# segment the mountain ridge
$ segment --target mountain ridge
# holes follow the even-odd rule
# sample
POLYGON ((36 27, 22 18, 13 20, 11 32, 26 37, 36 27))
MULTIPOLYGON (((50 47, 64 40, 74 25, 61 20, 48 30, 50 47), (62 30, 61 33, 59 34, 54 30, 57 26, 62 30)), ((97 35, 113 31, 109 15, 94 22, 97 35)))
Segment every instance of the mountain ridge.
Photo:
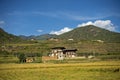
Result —
POLYGON ((14 42, 18 42, 22 40, 21 38, 12 34, 8 33, 1 28, 0 29, 0 43, 3 44, 7 42, 8 43, 14 42))
POLYGON ((20 35, 19 37, 26 40, 34 39, 37 40, 46 40, 52 38, 56 38, 57 35, 51 34, 44 34, 35 36, 34 35, 28 36, 20 35))
POLYGON ((74 40, 93 40, 91 41, 96 40, 101 40, 105 42, 120 42, 120 33, 114 32, 101 28, 97 27, 98 26, 89 25, 87 26, 79 27, 72 30, 68 32, 64 33, 60 35, 48 34, 44 34, 36 36, 33 35, 29 36, 19 35, 21 36, 16 36, 12 34, 10 34, 6 32, 1 28, 0 29, 0 40, 1 44, 3 42, 14 42, 22 40, 20 39, 29 40, 33 39, 36 40, 47 40, 51 38, 57 38, 63 40, 73 39, 74 40))
POLYGON ((89 25, 88 26, 80 27, 76 28, 71 31, 65 33, 58 36, 58 38, 63 39, 71 39, 71 38, 75 40, 102 40, 108 42, 120 42, 120 33, 114 32, 101 28, 97 27, 98 26, 89 25))

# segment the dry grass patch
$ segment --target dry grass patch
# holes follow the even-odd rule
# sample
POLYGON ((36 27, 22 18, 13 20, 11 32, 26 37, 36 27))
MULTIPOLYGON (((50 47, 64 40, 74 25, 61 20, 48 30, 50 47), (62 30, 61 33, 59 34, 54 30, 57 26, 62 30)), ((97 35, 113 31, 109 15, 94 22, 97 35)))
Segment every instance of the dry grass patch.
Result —
POLYGON ((0 64, 0 80, 120 80, 120 75, 119 77, 120 71, 116 72, 114 72, 114 70, 119 68, 120 70, 120 61, 101 61, 103 62, 98 62, 84 63, 72 64, 74 63, 70 64, 40 64, 36 63, 26 64, 0 64))

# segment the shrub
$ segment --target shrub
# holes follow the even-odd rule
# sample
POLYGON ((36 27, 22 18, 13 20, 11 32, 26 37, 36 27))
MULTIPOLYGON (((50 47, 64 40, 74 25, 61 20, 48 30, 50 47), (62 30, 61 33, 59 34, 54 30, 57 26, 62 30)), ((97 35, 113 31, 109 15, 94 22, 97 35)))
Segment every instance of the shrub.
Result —
POLYGON ((26 62, 26 55, 22 53, 18 56, 20 63, 22 63, 26 62))

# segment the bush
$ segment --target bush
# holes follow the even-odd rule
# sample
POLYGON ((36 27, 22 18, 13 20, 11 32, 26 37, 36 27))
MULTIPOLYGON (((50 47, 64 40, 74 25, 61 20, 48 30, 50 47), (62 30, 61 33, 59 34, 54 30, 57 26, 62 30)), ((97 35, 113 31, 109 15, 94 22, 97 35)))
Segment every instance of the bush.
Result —
POLYGON ((42 57, 44 55, 41 53, 36 53, 37 58, 38 57, 42 57))
POLYGON ((22 53, 18 56, 20 63, 22 63, 26 62, 26 55, 22 53))
POLYGON ((11 54, 10 53, 6 51, 1 51, 0 49, 0 56, 7 57, 11 54))

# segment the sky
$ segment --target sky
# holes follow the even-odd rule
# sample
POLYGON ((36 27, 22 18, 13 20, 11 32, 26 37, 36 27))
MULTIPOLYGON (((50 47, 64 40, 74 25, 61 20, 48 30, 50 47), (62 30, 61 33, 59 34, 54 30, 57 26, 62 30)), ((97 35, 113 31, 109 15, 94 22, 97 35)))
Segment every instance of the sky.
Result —
POLYGON ((104 28, 111 31, 118 32, 120 33, 120 8, 120 1, 118 0, 0 0, 0 27, 6 31, 7 32, 16 35, 25 35, 27 36, 34 35, 51 34, 55 34, 59 35, 72 30, 78 27, 82 27, 86 25, 93 25, 97 26, 101 28, 104 28))

